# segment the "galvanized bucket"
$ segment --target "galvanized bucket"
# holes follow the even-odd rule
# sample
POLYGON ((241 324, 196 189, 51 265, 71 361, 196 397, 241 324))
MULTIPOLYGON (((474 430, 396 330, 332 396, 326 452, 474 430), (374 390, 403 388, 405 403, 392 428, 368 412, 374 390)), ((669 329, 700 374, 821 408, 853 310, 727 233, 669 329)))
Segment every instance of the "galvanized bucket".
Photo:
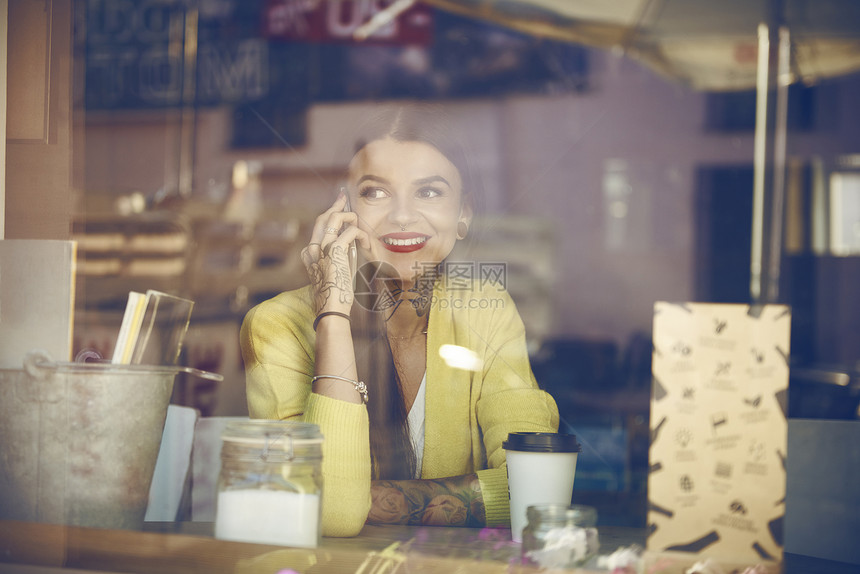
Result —
POLYGON ((142 527, 151 483, 175 376, 179 372, 189 372, 220 381, 222 376, 177 366, 117 365, 106 363, 55 363, 42 353, 31 353, 25 358, 23 370, 0 370, 0 519, 30 521, 104 528, 138 529, 142 527))

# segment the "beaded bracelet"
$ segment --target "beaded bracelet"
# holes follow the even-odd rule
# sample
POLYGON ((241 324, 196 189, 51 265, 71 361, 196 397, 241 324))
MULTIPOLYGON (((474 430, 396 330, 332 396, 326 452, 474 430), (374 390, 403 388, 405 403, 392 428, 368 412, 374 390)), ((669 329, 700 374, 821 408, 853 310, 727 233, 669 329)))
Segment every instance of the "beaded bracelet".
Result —
POLYGON ((332 311, 326 311, 328 312, 323 312, 319 314, 316 318, 313 323, 313 327, 314 331, 316 331, 319 323, 322 318, 329 315, 338 316, 344 318, 348 321, 351 321, 350 316, 344 313, 332 311))
POLYGON ((364 382, 334 375, 317 375, 312 378, 312 383, 320 379, 326 379, 324 378, 339 380, 351 383, 356 391, 361 395, 363 403, 368 404, 368 392, 366 384, 364 382))

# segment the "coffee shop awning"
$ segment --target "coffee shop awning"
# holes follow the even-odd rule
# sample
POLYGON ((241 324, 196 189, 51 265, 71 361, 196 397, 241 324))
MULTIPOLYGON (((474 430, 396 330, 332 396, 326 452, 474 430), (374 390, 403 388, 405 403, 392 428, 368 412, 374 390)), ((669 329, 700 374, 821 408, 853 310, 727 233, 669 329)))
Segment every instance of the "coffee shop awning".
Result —
POLYGON ((791 37, 791 81, 810 83, 860 70, 860 1, 856 0, 422 0, 427 4, 452 12, 489 21, 540 37, 577 43, 616 51, 638 60, 662 74, 701 90, 721 91, 754 89, 756 85, 758 24, 787 27, 791 37))

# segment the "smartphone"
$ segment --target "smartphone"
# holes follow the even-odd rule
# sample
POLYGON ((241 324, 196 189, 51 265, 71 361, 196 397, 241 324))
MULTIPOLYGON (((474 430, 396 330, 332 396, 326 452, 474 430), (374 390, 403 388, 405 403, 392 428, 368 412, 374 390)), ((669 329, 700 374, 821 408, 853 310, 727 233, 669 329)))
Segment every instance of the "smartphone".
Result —
MULTIPOLYGON (((356 284, 357 248, 354 240, 350 245, 348 252, 350 271, 352 282, 353 291, 355 290, 356 284)), ((343 210, 345 212, 351 212, 348 194, 346 197, 346 203, 343 210)), ((346 195, 346 190, 341 187, 341 191, 346 195)))

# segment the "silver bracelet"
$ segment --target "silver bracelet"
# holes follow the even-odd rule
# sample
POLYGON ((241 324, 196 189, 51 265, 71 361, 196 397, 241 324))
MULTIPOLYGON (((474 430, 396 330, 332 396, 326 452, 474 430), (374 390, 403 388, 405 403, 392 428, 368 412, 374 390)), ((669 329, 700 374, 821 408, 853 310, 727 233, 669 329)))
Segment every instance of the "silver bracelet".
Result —
POLYGON ((362 401, 364 404, 368 403, 368 392, 366 384, 364 382, 334 375, 317 375, 312 378, 312 383, 320 379, 332 379, 339 380, 351 383, 356 391, 361 395, 362 401))

